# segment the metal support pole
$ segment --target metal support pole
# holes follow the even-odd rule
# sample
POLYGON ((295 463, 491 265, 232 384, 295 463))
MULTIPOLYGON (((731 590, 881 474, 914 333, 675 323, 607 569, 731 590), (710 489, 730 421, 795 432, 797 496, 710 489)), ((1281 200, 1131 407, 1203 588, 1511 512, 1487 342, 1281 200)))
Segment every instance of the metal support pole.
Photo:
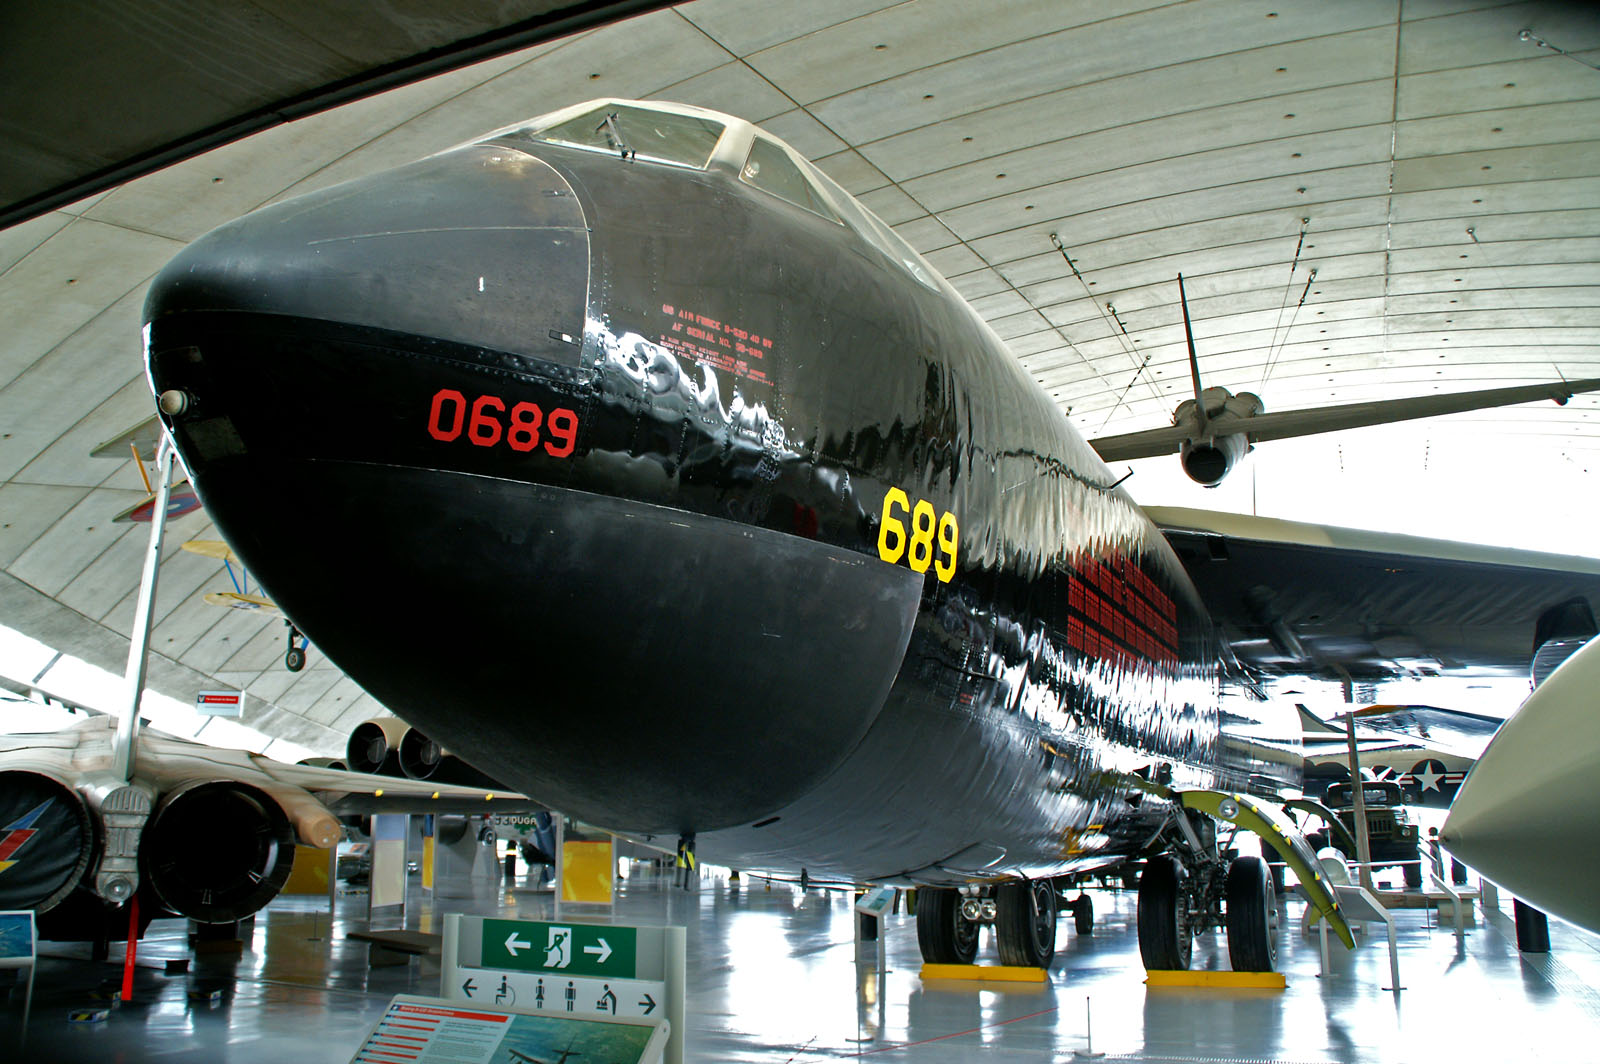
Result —
POLYGON ((1358 850, 1360 884, 1370 891, 1375 889, 1372 879, 1370 850, 1363 781, 1360 771, 1355 732, 1354 711, 1345 714, 1347 726, 1348 763, 1351 779, 1354 827, 1358 850))
POLYGON ((175 453, 168 437, 163 433, 157 452, 158 471, 154 507, 151 518, 151 533, 145 558, 126 668, 123 715, 119 720, 114 744, 111 771, 119 780, 126 781, 132 777, 134 743, 136 735, 139 709, 145 679, 155 592, 165 527, 175 453))
POLYGON ((1389 919, 1385 923, 1391 970, 1391 986, 1383 988, 1397 993, 1405 988, 1401 985, 1399 970, 1396 932, 1393 920, 1389 919))
POLYGON ((1101 1059, 1107 1055, 1102 1051, 1098 1052, 1093 1049, 1092 1034, 1092 1018, 1090 1008, 1090 999, 1086 995, 1085 1002, 1086 1046, 1083 1050, 1076 1050, 1073 1055, 1075 1059, 1101 1059))

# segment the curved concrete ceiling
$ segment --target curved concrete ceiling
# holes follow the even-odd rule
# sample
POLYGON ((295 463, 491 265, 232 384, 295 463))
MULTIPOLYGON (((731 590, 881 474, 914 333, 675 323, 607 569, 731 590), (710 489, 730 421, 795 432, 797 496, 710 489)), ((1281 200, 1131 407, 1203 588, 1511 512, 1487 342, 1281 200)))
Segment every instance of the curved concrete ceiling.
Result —
MULTIPOLYGON (((887 0, 700 0, 503 56, 276 127, 0 232, 0 598, 0 616, 49 634, 61 648, 108 646, 129 629, 144 530, 108 520, 142 494, 130 462, 89 458, 90 450, 151 413, 140 360, 139 312, 148 278, 189 239, 251 208, 446 148, 480 132, 597 95, 664 98, 713 107, 752 119, 805 152, 922 251, 1010 344, 1017 358, 1089 437, 1161 425, 1190 389, 1174 275, 1184 273, 1207 383, 1260 392, 1269 410, 1600 375, 1600 18, 1591 4, 1397 0, 1192 0, 1185 2, 887 0)), ((1548 403, 1262 447, 1221 491, 1206 495, 1177 481, 1173 460, 1147 459, 1129 486, 1143 502, 1258 507, 1281 516, 1326 520, 1318 505, 1370 526, 1422 505, 1466 539, 1474 516, 1523 516, 1528 544, 1585 550, 1600 432, 1596 398, 1579 396, 1562 408, 1548 403), (1489 460, 1495 451, 1558 477, 1537 497, 1489 460)), ((315 653, 305 673, 284 672, 279 622, 202 604, 202 593, 228 586, 216 561, 176 550, 207 530, 200 514, 173 526, 159 599, 154 649, 190 674, 249 689, 277 732, 322 749, 376 705, 315 653)), ((305 550, 352 549, 308 539, 305 550)))

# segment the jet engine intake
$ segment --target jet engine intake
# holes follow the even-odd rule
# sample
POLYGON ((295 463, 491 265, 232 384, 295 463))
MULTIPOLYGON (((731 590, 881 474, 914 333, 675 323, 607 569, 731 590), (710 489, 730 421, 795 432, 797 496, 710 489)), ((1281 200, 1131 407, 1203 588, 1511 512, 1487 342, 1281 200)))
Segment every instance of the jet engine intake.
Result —
POLYGON ((448 751, 417 728, 408 728, 400 740, 397 759, 399 770, 408 778, 420 780, 432 780, 438 783, 492 789, 505 789, 499 782, 480 772, 448 751))
POLYGON ((404 775, 399 762, 401 742, 409 728, 402 720, 391 717, 370 719, 358 725, 353 729, 347 745, 345 762, 350 771, 398 776, 404 775))
POLYGON ((93 822, 80 796, 58 778, 36 771, 14 770, 0 772, 0 910, 30 909, 43 914, 64 900, 84 877, 97 857, 99 843, 93 822))
POLYGON ((442 747, 418 729, 409 727, 401 738, 398 754, 399 769, 409 778, 421 780, 431 778, 438 770, 446 755, 442 747))
POLYGON ((144 880, 165 906, 182 915, 204 923, 226 923, 251 915, 275 897, 291 873, 296 833, 280 804, 260 789, 235 780, 196 781, 167 794, 154 814, 142 838, 141 859, 144 880))
POLYGON ((1208 487, 1216 487, 1250 449, 1251 445, 1244 434, 1211 437, 1203 441, 1187 440, 1182 445, 1180 459, 1184 472, 1194 481, 1208 487))

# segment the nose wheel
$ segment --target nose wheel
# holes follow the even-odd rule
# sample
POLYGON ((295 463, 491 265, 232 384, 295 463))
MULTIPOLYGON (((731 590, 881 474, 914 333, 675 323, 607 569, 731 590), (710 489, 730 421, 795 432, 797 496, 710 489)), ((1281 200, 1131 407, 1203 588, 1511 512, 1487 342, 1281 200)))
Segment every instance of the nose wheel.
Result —
POLYGON ((309 642, 292 623, 286 622, 289 632, 288 640, 289 646, 285 655, 285 667, 292 672, 300 672, 306 664, 306 648, 309 642))

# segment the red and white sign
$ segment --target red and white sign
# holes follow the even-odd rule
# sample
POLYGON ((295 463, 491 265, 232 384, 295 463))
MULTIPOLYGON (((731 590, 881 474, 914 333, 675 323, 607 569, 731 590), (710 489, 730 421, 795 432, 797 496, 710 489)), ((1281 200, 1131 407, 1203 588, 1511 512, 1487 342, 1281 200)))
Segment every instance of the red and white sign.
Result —
POLYGON ((244 693, 240 691, 200 691, 196 697, 195 708, 198 713, 209 716, 238 718, 242 717, 244 693))

